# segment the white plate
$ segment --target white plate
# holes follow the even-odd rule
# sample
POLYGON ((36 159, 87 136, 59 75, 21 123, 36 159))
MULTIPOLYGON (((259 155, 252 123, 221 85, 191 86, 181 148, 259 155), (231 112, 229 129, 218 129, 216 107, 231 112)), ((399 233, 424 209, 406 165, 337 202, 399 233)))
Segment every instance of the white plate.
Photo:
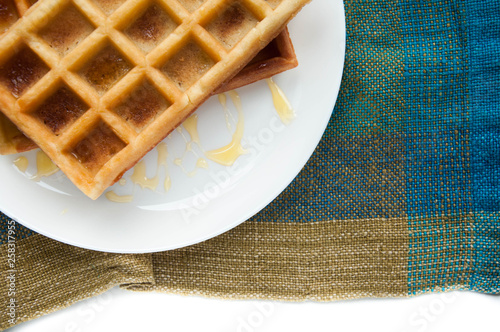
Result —
MULTIPOLYGON (((299 62, 297 68, 276 76, 274 80, 285 93, 297 116, 288 126, 282 124, 273 105, 271 92, 264 81, 236 90, 242 101, 244 125, 244 145, 248 153, 240 157, 232 168, 209 161, 209 169, 195 168, 196 155, 188 150, 185 139, 191 140, 186 131, 176 131, 165 141, 169 151, 167 167, 161 166, 157 172, 157 150, 153 150, 145 158, 149 178, 158 174, 162 184, 168 173, 172 184, 168 191, 160 184, 156 190, 143 189, 130 181, 131 171, 125 174, 124 179, 128 180, 126 185, 115 184, 111 189, 120 195, 133 194, 133 201, 129 203, 114 203, 104 196, 93 202, 77 190, 61 172, 35 181, 27 178, 37 170, 33 168, 36 152, 24 153, 31 165, 26 172, 20 172, 12 163, 18 156, 5 156, 0 159, 0 210, 27 227, 48 237, 73 245, 90 249, 110 252, 135 253, 151 252, 174 249, 203 241, 225 232, 251 217, 272 201, 294 178, 309 159, 320 139, 330 118, 341 82, 345 45, 345 24, 342 0, 313 0, 288 24, 299 62), (182 159, 184 171, 173 160, 178 158, 182 159), (196 169, 196 174, 187 174, 196 169)), ((211 97, 197 112, 201 146, 205 151, 223 146, 231 141, 231 131, 227 128, 223 107, 217 97, 211 97)), ((229 97, 227 105, 237 122, 239 116, 229 97)), ((200 145, 192 144, 194 152, 203 157, 200 145)))

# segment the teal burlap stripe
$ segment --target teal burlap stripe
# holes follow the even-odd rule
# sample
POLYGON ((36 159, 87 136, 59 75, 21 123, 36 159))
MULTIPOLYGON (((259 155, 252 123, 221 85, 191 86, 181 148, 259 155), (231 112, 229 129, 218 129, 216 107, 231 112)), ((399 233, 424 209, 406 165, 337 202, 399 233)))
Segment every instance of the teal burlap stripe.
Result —
POLYGON ((467 27, 469 42, 468 50, 470 59, 468 71, 469 79, 469 112, 471 119, 470 129, 471 155, 471 171, 473 199, 473 207, 475 220, 473 228, 474 243, 473 270, 470 285, 471 289, 484 292, 500 292, 500 141, 500 1, 465 1, 467 27))
MULTIPOLYGON (((12 219, 8 217, 0 211, 0 245, 8 243, 9 237, 9 227, 12 223, 12 219)), ((29 229, 17 223, 16 222, 15 230, 16 228, 15 236, 16 240, 19 239, 23 239, 32 235, 36 233, 29 229)))
POLYGON ((409 292, 415 294, 436 289, 467 288, 470 280, 472 253, 472 240, 471 229, 474 219, 471 213, 470 130, 470 120, 468 98, 469 83, 467 69, 469 64, 465 9, 462 1, 427 1, 423 2, 401 1, 400 8, 405 48, 405 67, 404 74, 406 121, 405 120, 408 218, 410 232, 409 249, 409 292))

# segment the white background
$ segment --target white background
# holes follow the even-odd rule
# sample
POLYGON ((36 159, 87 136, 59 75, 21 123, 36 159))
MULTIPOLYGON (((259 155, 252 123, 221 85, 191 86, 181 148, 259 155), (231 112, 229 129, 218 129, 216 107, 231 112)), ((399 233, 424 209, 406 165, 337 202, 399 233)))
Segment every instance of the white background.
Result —
POLYGON ((500 311, 500 297, 468 292, 435 293, 404 299, 372 299, 350 300, 324 303, 310 302, 301 302, 297 303, 248 300, 243 301, 210 299, 194 296, 189 297, 160 293, 138 293, 115 288, 99 296, 82 301, 70 307, 28 322, 23 323, 8 330, 13 332, 46 331, 56 332, 147 331, 261 332, 268 331, 386 331, 500 331, 499 315, 500 311))

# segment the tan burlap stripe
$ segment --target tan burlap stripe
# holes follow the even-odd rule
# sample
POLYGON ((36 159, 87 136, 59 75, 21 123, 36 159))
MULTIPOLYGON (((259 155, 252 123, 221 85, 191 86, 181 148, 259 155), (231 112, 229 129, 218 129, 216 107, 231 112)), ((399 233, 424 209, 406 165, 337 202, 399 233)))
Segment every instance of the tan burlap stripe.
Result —
MULTIPOLYGON (((117 285, 131 283, 137 284, 153 282, 152 274, 151 255, 125 255, 104 253, 87 250, 63 244, 40 235, 33 235, 16 243, 15 282, 15 296, 8 296, 11 285, 9 277, 12 273, 1 269, 0 298, 1 311, 0 330, 11 326, 8 313, 8 304, 11 298, 15 299, 17 305, 15 315, 17 324, 66 307, 80 300, 100 294, 117 285)), ((0 247, 1 263, 3 267, 7 266, 7 245, 0 247)))
POLYGON ((408 258, 409 262, 408 281, 410 294, 415 295, 444 290, 469 290, 474 271, 474 239, 474 229, 477 217, 475 213, 464 213, 463 215, 449 216, 449 215, 413 218, 409 224, 409 249, 408 258))
MULTIPOLYGON (((278 223, 249 221, 220 236, 200 244, 172 251, 152 254, 134 255, 111 254, 86 250, 66 245, 39 235, 34 235, 17 242, 16 253, 16 323, 32 319, 68 306, 77 301, 97 295, 117 285, 130 290, 155 291, 232 299, 254 298, 298 301, 307 299, 321 301, 366 297, 399 297, 408 295, 408 277, 407 268, 408 238, 407 221, 403 218, 388 219, 349 220, 306 223, 278 223)), ((8 294, 8 283, 4 282, 0 284, 0 294, 8 294)), ((1 329, 8 327, 8 316, 2 314, 1 329)), ((4 264, 7 256, 6 247, 2 246, 0 253, 4 264)), ((9 298, 2 296, 2 312, 7 306, 9 298)), ((2 272, 2 280, 7 280, 8 272, 2 272)))
POLYGON ((155 282, 148 285, 131 285, 126 288, 134 290, 151 290, 188 295, 201 295, 210 297, 243 299, 249 298, 289 300, 311 300, 324 301, 340 299, 367 297, 399 297, 408 295, 408 275, 407 271, 408 239, 407 221, 403 218, 389 219, 352 220, 298 223, 247 222, 220 236, 200 244, 172 251, 153 254, 155 282))

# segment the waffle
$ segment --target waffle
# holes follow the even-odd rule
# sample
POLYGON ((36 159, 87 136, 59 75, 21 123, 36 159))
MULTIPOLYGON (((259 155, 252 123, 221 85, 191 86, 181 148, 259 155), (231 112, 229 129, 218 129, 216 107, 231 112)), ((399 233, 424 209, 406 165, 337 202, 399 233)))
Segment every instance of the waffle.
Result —
MULTIPOLYGON (((285 71, 296 67, 298 63, 294 50, 292 42, 289 36, 288 29, 285 28, 282 32, 254 57, 237 75, 217 89, 214 94, 222 93, 231 90, 236 89, 263 79, 268 78, 285 71)), ((28 151, 37 147, 35 143, 21 132, 7 117, 2 114, 0 109, 0 155, 13 154, 28 151)))
POLYGON ((0 38, 0 109, 46 153, 78 188, 92 199, 96 199, 127 170, 177 126, 219 87, 231 78, 283 29, 290 20, 309 0, 155 0, 104 1, 100 0, 41 0, 31 7, 24 16, 11 26, 0 38), (139 26, 152 11, 161 18, 152 38, 139 26))
POLYGON ((13 25, 17 21, 19 17, 23 15, 33 3, 29 1, 25 0, 0 0, 0 35, 7 31, 9 27, 13 25))

